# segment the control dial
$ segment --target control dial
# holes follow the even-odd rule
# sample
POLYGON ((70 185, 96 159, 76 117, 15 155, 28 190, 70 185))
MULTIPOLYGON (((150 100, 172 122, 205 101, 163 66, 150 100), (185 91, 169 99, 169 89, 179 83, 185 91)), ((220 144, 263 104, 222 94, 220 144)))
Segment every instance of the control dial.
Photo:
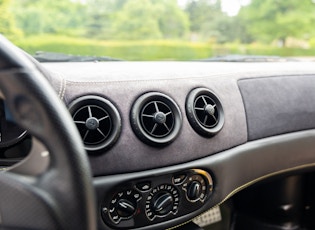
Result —
POLYGON ((160 193, 154 196, 153 199, 152 204, 153 204, 151 208, 152 208, 152 210, 155 214, 160 216, 163 215, 167 214, 172 210, 174 202, 173 195, 168 192, 160 192, 160 193))
POLYGON ((193 181, 189 183, 187 189, 187 196, 189 200, 195 200, 199 198, 202 192, 202 187, 200 182, 198 181, 193 181))
POLYGON ((135 213, 136 208, 136 204, 132 201, 125 199, 120 199, 117 203, 117 208, 116 206, 117 212, 117 214, 121 217, 125 217, 127 218, 131 216, 135 213))
POLYGON ((208 189, 210 192, 212 189, 212 180, 208 180, 208 184, 206 181, 203 176, 199 174, 194 174, 196 175, 189 176, 186 181, 183 185, 183 190, 186 191, 186 196, 189 202, 195 202, 199 201, 204 202, 206 198, 208 191, 207 193, 208 189))
POLYGON ((156 217, 163 217, 171 213, 176 214, 178 210, 179 198, 179 193, 177 189, 173 186, 164 184, 166 185, 161 185, 153 189, 149 195, 146 202, 146 214, 149 219, 152 220, 156 217))
POLYGON ((138 203, 142 198, 140 193, 135 190, 130 189, 132 190, 127 190, 120 192, 119 192, 111 199, 110 203, 109 208, 105 207, 102 207, 102 212, 103 218, 108 214, 111 220, 116 224, 118 224, 121 220, 128 219, 132 217, 136 214, 138 203))

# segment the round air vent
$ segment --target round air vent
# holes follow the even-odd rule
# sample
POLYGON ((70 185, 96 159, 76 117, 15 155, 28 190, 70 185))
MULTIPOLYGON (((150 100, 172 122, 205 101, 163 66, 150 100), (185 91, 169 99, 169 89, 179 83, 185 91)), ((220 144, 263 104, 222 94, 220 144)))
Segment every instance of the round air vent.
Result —
POLYGON ((85 148, 88 152, 97 152, 102 150, 106 150, 112 146, 115 143, 119 136, 121 128, 121 119, 119 114, 117 110, 112 103, 105 99, 101 97, 97 96, 84 96, 75 100, 70 104, 69 109, 75 123, 78 129, 84 144, 85 148))
POLYGON ((147 143, 151 145, 160 146, 166 145, 172 142, 177 136, 180 130, 182 122, 181 114, 179 109, 175 102, 169 97, 161 93, 155 92, 151 92, 143 95, 138 98, 135 102, 132 108, 131 113, 131 124, 134 131, 137 136, 142 140, 147 143))
POLYGON ((224 115, 222 106, 219 100, 215 94, 208 89, 204 88, 198 88, 191 91, 188 96, 186 102, 186 111, 188 119, 191 125, 195 131, 201 135, 205 136, 210 137, 218 133, 222 129, 224 122, 224 115))

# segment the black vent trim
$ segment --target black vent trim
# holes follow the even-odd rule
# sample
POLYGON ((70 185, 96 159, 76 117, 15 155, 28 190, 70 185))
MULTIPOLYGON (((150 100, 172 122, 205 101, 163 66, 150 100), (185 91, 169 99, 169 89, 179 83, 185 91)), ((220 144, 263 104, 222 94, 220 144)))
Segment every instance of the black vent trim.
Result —
POLYGON ((164 94, 157 92, 149 92, 139 97, 135 102, 132 108, 130 117, 131 121, 132 127, 136 135, 143 141, 148 144, 157 146, 161 146, 169 144, 176 138, 180 130, 182 123, 182 117, 179 108, 175 102, 168 96, 164 94))
POLYGON ((117 140, 119 136, 121 129, 121 119, 119 114, 117 110, 111 102, 101 97, 97 96, 83 96, 73 101, 69 106, 69 110, 73 118, 74 122, 78 129, 84 144, 85 148, 88 152, 97 152, 104 151, 110 148, 117 140))
POLYGON ((187 97, 186 102, 186 109, 187 117, 191 125, 196 132, 203 136, 210 137, 216 134, 223 128, 224 122, 224 114, 222 106, 219 99, 213 92, 206 88, 198 88, 191 91, 187 97))

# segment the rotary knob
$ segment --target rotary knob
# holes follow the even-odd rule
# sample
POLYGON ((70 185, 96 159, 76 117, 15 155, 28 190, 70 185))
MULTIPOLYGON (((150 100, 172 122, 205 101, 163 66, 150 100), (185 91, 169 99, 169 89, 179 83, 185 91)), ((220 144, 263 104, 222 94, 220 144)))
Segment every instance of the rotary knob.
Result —
POLYGON ((153 197, 152 208, 151 208, 153 212, 157 215, 165 215, 169 213, 172 210, 174 202, 173 195, 168 192, 162 192, 157 194, 153 197))
POLYGON ((212 189, 212 181, 211 177, 205 177, 209 174, 199 174, 205 172, 200 170, 201 171, 195 171, 200 173, 196 174, 193 174, 186 179, 182 186, 182 188, 186 193, 186 197, 188 201, 193 203, 196 202, 200 201, 200 202, 204 203, 207 197, 211 193, 212 189))
POLYGON ((125 220, 133 218, 137 213, 138 204, 141 199, 142 199, 141 195, 138 191, 132 189, 119 192, 110 200, 109 204, 106 208, 105 204, 102 208, 102 215, 103 219, 107 222, 108 218, 109 219, 111 223, 118 224, 122 221, 125 220))
POLYGON ((126 199, 121 199, 117 202, 117 206, 116 209, 117 213, 120 217, 124 217, 127 218, 131 216, 135 213, 136 209, 136 204, 133 204, 135 203, 131 201, 126 199))
POLYGON ((202 192, 202 186, 199 181, 193 181, 189 183, 187 189, 187 196, 189 200, 195 200, 199 199, 200 196, 202 192))
POLYGON ((170 214, 171 212, 174 216, 176 214, 178 210, 179 200, 179 192, 174 186, 166 184, 162 184, 152 189, 152 190, 147 199, 146 204, 146 209, 145 209, 147 217, 151 220, 155 219, 157 217, 162 218, 170 214))

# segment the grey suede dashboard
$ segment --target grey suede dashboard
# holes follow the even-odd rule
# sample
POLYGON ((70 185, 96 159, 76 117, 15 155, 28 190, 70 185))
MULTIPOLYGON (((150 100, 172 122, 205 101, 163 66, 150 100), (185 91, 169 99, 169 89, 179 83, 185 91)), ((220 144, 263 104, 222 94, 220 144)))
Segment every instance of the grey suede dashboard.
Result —
POLYGON ((286 63, 212 63, 190 62, 104 62, 102 63, 62 63, 44 64, 48 70, 62 74, 64 78, 57 77, 53 79, 55 87, 67 104, 80 96, 89 95, 99 95, 109 100, 117 107, 122 119, 122 132, 117 142, 112 148, 100 155, 89 157, 94 175, 98 176, 141 171, 175 165, 205 158, 211 155, 222 152, 237 146, 241 146, 250 141, 281 134, 315 128, 315 64, 298 62, 286 63), (174 99, 181 111, 183 119, 182 127, 178 136, 174 142, 163 148, 152 147, 141 142, 134 134, 130 124, 129 117, 132 105, 137 98, 144 93, 154 91, 163 93, 174 99), (225 122, 222 131, 212 138, 206 138, 199 135, 193 130, 188 121, 185 112, 185 103, 188 92, 197 87, 205 87, 213 91, 220 99, 224 110, 225 122))

